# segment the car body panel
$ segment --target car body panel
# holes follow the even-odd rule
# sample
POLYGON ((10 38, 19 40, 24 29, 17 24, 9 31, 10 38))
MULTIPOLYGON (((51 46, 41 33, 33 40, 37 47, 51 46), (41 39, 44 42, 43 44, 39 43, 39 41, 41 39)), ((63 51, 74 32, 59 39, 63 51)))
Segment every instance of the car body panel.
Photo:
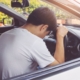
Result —
POLYGON ((80 75, 77 74, 80 74, 80 70, 79 72, 80 68, 80 65, 79 67, 74 68, 67 71, 65 71, 61 73, 47 78, 41 80, 79 80, 80 79, 80 75))
POLYGON ((61 73, 69 70, 72 69, 79 67, 80 67, 80 58, 79 58, 72 60, 59 65, 53 66, 55 67, 50 67, 38 70, 32 73, 28 74, 21 75, 10 79, 6 79, 9 80, 45 80, 43 79, 47 80, 44 78, 52 77, 50 76, 55 76, 56 74, 60 74, 61 73))

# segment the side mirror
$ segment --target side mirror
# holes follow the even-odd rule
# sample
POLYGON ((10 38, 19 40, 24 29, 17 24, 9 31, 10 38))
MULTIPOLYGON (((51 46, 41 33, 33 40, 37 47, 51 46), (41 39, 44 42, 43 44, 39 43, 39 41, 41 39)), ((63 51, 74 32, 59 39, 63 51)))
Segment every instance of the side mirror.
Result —
POLYGON ((14 25, 13 22, 13 18, 3 18, 3 25, 5 26, 9 26, 14 25))
POLYGON ((24 7, 28 7, 29 5, 29 4, 28 0, 22 0, 22 3, 17 0, 12 0, 11 3, 11 7, 20 7, 20 8, 24 7))

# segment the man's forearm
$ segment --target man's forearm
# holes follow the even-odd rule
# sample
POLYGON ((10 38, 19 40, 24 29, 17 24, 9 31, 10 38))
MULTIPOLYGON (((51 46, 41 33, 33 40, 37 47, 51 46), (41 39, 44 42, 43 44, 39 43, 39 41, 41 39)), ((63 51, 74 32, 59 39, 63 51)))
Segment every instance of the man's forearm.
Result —
POLYGON ((67 33, 68 33, 68 29, 64 26, 60 26, 58 27, 57 28, 56 36, 57 38, 56 47, 54 55, 55 61, 48 65, 48 66, 52 66, 57 65, 64 62, 65 60, 64 47, 64 38, 67 33))
POLYGON ((59 63, 63 63, 65 60, 64 48, 63 37, 57 37, 56 50, 55 49, 54 57, 59 63))

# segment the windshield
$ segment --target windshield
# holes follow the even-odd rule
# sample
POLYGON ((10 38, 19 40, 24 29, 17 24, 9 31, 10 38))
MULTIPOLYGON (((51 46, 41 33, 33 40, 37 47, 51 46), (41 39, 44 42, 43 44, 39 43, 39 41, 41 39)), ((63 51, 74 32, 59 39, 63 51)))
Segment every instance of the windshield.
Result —
POLYGON ((62 4, 71 8, 77 11, 78 12, 80 12, 80 0, 53 0, 55 1, 62 4))
POLYGON ((80 8, 80 0, 70 0, 68 1, 74 4, 76 4, 74 5, 80 8))
MULTIPOLYGON (((53 7, 55 7, 54 12, 55 12, 57 19, 57 21, 59 24, 69 24, 69 25, 77 25, 77 26, 80 26, 80 0, 44 0, 47 3, 53 6, 53 7), (72 13, 69 11, 72 10, 73 12, 72 13), (64 8, 64 7, 67 7, 67 8, 64 8), (76 15, 77 17, 75 17, 76 15), (62 4, 60 5, 60 4, 62 4), (55 9, 57 9, 55 10, 55 9), (69 10, 69 9, 71 9, 69 10), (71 14, 70 13, 71 13, 71 14)), ((43 1, 43 0, 42 1, 43 1)))
MULTIPOLYGON (((73 15, 72 16, 73 12, 72 14, 66 12, 68 11, 66 9, 64 10, 58 7, 57 6, 59 5, 55 6, 53 2, 53 5, 47 2, 52 1, 54 1, 65 6, 66 6, 71 9, 77 13, 79 13, 80 15, 80 0, 29 0, 29 7, 20 8, 12 7, 11 6, 11 0, 0 0, 0 2, 5 4, 12 8, 21 14, 22 14, 27 18, 32 11, 36 8, 41 7, 39 6, 44 6, 48 7, 54 11, 57 18, 57 23, 60 24, 65 24, 78 25, 80 26, 80 20, 79 16, 78 18, 73 15)), ((23 0, 15 0, 20 2, 23 0)), ((1 21, 1 17, 0 19, 1 21)))

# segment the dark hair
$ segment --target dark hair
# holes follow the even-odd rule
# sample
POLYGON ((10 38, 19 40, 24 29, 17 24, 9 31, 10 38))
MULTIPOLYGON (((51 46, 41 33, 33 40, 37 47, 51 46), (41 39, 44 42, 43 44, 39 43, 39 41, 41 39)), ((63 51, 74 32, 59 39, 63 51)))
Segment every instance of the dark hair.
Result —
POLYGON ((40 7, 36 9, 29 15, 29 16, 26 22, 26 23, 30 23, 37 26, 38 25, 45 24, 49 26, 48 29, 49 30, 54 30, 52 31, 56 30, 57 24, 55 15, 53 11, 46 7, 40 7))

